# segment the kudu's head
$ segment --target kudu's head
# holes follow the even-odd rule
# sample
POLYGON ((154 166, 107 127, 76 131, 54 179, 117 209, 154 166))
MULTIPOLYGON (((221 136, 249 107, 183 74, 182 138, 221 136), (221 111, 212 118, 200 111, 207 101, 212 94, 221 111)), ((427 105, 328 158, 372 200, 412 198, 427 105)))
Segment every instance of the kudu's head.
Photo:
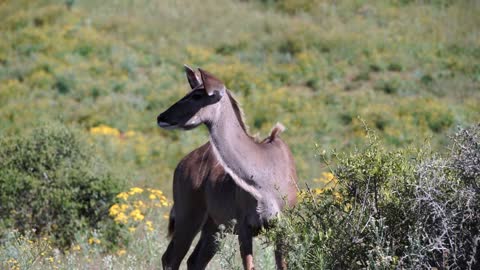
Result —
POLYGON ((207 123, 212 121, 219 115, 219 102, 226 94, 226 88, 222 82, 211 74, 199 68, 199 74, 198 74, 188 66, 185 66, 186 75, 191 88, 190 92, 157 117, 157 122, 160 127, 167 129, 173 129, 177 128, 189 130, 196 127, 203 123, 207 123))

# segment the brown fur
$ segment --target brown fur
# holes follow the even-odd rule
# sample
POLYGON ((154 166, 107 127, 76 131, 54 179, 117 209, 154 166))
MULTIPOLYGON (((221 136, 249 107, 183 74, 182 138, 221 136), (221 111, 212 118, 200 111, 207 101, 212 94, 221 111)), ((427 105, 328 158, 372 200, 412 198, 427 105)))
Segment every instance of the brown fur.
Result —
POLYGON ((168 231, 167 238, 170 239, 171 239, 174 233, 175 223, 174 210, 173 206, 170 212, 168 226, 168 231))

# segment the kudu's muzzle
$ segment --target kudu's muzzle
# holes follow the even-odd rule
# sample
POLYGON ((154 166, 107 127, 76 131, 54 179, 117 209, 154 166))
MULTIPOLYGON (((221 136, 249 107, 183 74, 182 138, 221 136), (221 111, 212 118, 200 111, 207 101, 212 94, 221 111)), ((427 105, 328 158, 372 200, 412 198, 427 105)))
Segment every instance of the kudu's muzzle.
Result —
POLYGON ((179 123, 172 121, 170 121, 163 113, 159 115, 158 115, 157 119, 157 123, 159 127, 164 128, 170 128, 174 127, 179 123))

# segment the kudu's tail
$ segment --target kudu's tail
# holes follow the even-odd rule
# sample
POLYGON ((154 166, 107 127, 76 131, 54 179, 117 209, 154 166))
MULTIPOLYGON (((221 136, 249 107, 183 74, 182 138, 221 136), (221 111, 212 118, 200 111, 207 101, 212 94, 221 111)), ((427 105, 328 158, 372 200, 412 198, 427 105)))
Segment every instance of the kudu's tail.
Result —
POLYGON ((167 237, 170 238, 173 236, 175 224, 175 217, 174 206, 172 206, 171 210, 170 210, 168 226, 168 232, 167 237))

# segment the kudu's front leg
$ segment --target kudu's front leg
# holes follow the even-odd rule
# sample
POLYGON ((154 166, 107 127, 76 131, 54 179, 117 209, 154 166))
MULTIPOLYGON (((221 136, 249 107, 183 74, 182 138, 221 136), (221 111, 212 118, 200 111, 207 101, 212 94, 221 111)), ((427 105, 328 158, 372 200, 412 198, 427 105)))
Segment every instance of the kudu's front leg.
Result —
POLYGON ((239 233, 238 240, 239 238, 240 251, 243 265, 245 270, 254 270, 253 253, 252 241, 253 241, 252 231, 249 225, 244 225, 239 228, 239 233))
POLYGON ((204 270, 217 251, 218 247, 218 244, 216 240, 216 234, 219 230, 218 227, 211 218, 208 218, 205 224, 202 229, 202 233, 200 239, 191 255, 187 262, 188 270, 204 270))

